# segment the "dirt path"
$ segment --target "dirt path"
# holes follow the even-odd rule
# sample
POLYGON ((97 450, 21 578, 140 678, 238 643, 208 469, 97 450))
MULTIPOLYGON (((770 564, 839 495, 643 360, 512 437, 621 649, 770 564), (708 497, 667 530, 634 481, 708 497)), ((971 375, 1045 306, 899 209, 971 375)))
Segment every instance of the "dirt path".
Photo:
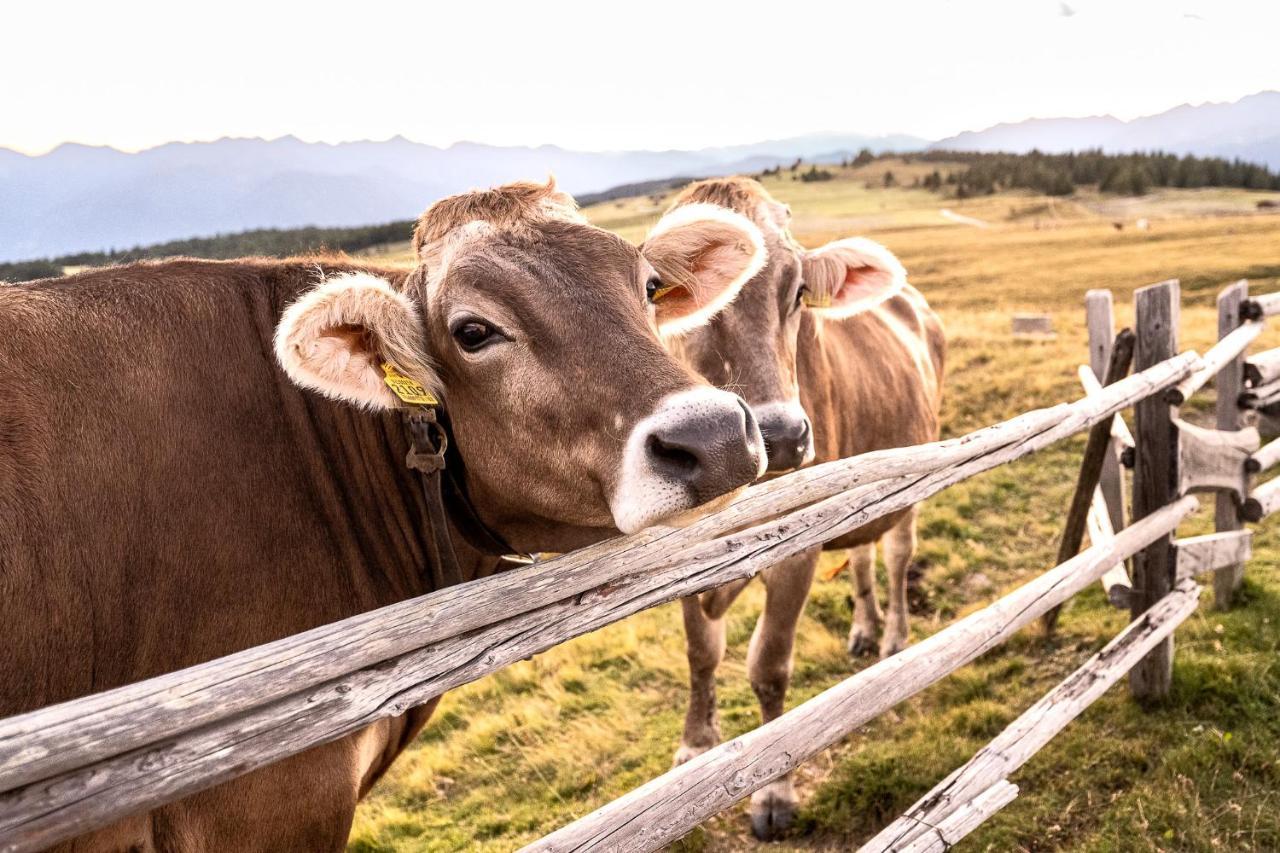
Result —
POLYGON ((980 228, 987 228, 991 227, 990 223, 976 218, 956 213, 949 209, 944 208, 940 210, 940 215, 944 218, 958 223, 980 228))

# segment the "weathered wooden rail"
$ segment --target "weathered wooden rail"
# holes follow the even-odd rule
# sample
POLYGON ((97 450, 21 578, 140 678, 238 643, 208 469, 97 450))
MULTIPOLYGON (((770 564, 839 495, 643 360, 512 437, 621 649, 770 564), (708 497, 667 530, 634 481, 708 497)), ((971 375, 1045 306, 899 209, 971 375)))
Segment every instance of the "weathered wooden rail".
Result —
MULTIPOLYGON (((1249 533, 1238 529, 1241 515, 1262 517, 1280 503, 1276 487, 1248 491, 1248 470, 1267 468, 1280 451, 1195 433, 1171 415, 1168 400, 1185 399, 1217 374, 1220 405, 1226 390, 1234 409, 1247 380, 1244 350, 1280 301, 1249 301, 1244 283, 1230 288, 1233 322, 1205 357, 1176 353, 1176 282, 1139 291, 1138 373, 1116 367, 1101 386, 1103 368, 1111 359, 1110 299, 1091 294, 1090 354, 1095 376, 1080 401, 1037 410, 953 440, 869 454, 808 469, 753 488, 738 502, 683 529, 658 528, 398 604, 171 674, 0 721, 0 851, 36 850, 337 738, 541 651, 650 607, 755 574, 778 561, 1088 428, 1093 432, 1082 475, 1059 565, 995 603, 886 661, 874 665, 754 732, 722 745, 534 845, 533 849, 650 849, 672 840, 887 709, 981 654, 1102 577, 1134 601, 1135 621, 1088 671, 1113 681, 1136 661, 1153 671, 1137 692, 1159 692, 1162 646, 1195 601, 1193 577, 1206 571, 1233 572, 1248 556, 1249 533), (1212 538, 1174 539, 1175 526, 1197 505, 1187 490, 1226 490, 1234 513, 1212 538), (1119 456, 1126 445, 1136 454, 1135 523, 1125 526, 1119 456), (1116 414, 1132 406, 1140 408, 1136 439, 1116 414), (1125 588, 1124 561, 1132 556, 1142 580, 1125 588), (1076 556, 1086 526, 1092 547, 1076 556)), ((1003 779, 1015 766, 948 789, 947 808, 927 812, 933 836, 910 829, 892 849, 942 849, 1012 799, 1017 790, 1003 779)), ((1063 725, 1105 687, 1078 693, 1065 686, 1048 700, 1063 725)), ((1050 724, 1016 736, 1023 748, 1057 732, 1050 724)))
MULTIPOLYGON (((1085 586, 1109 576, 1108 595, 1119 587, 1135 618, 1111 643, 1015 721, 991 743, 863 847, 863 851, 947 849, 1018 794, 1007 778, 1126 673, 1136 696, 1156 696, 1170 688, 1173 630, 1195 610, 1200 592, 1196 576, 1230 574, 1227 594, 1218 593, 1218 607, 1228 606, 1250 548, 1250 532, 1238 529, 1241 516, 1257 520, 1280 506, 1280 477, 1250 493, 1247 474, 1274 460, 1258 452, 1256 431, 1240 428, 1238 387, 1243 378, 1243 352, 1259 334, 1258 319, 1280 311, 1280 300, 1272 300, 1265 311, 1242 298, 1247 286, 1240 282, 1224 292, 1219 342, 1184 377, 1140 400, 1136 439, 1119 418, 1101 417, 1094 422, 1059 554, 1065 561, 1007 596, 889 659, 872 666, 757 729, 718 746, 531 845, 524 851, 650 850, 674 840, 705 819, 759 789, 865 723, 995 646, 1037 617, 1049 615, 1085 586), (1229 418, 1229 428, 1213 432, 1179 420, 1172 409, 1215 378, 1219 395, 1219 425, 1229 418), (1217 516, 1218 533, 1176 539, 1176 525, 1199 504, 1189 492, 1209 490, 1231 511, 1217 516), (1135 522, 1124 527, 1122 506, 1107 506, 1106 494, 1124 494, 1117 463, 1110 488, 1104 491, 1104 463, 1131 449, 1135 468, 1135 522), (1086 524, 1094 531, 1089 550, 1071 558, 1086 524), (1135 556, 1140 578, 1127 584, 1122 561, 1135 556), (1118 534, 1110 522, 1122 519, 1118 534)), ((1166 282, 1136 292, 1138 365, 1166 365, 1177 345, 1178 283, 1166 282)), ((1092 368, 1083 384, 1090 395, 1106 392, 1099 379, 1115 380, 1125 356, 1114 352, 1110 293, 1092 292, 1088 300, 1092 368)), ((1127 331, 1114 340, 1127 347, 1127 331)))

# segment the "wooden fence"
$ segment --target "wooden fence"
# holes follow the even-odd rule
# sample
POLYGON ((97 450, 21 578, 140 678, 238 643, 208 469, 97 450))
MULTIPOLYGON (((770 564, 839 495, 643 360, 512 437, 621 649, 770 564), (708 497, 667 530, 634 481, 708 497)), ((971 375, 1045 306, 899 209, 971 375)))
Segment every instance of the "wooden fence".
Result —
POLYGON ((1173 630, 1197 605, 1196 576, 1213 571, 1221 605, 1238 585, 1250 538, 1239 519, 1259 520, 1280 505, 1280 487, 1248 488, 1249 477, 1280 459, 1275 443, 1259 450, 1256 431, 1238 429, 1239 405, 1265 407, 1280 399, 1280 350, 1242 358, 1268 314, 1280 313, 1280 297, 1249 298, 1243 281, 1222 292, 1219 342, 1204 356, 1177 353, 1178 283, 1167 282, 1137 291, 1136 339, 1111 338, 1110 295, 1089 294, 1091 372, 1078 401, 1037 410, 952 440, 880 452, 820 465, 754 487, 738 502, 683 529, 654 528, 537 564, 400 603, 171 674, 0 721, 0 851, 32 851, 338 738, 541 651, 650 607, 755 574, 778 561, 1086 429, 1091 431, 1058 565, 994 603, 896 655, 869 667, 773 721, 701 755, 532 845, 529 850, 649 850, 661 846, 788 771, 884 711, 964 665, 1101 578, 1133 609, 1134 620, 1116 639, 863 849, 942 850, 1014 798, 1017 791, 1005 778, 1126 671, 1138 696, 1168 690, 1173 630), (1219 430, 1195 428, 1177 418, 1174 408, 1217 375, 1219 430), (1205 489, 1217 492, 1217 534, 1176 540, 1175 528, 1199 503, 1188 492, 1205 489), (1134 523, 1124 524, 1119 459, 1134 464, 1134 523), (1130 437, 1116 413, 1136 407, 1136 435, 1130 437), (1117 366, 1130 346, 1138 371, 1128 376, 1117 366), (1077 554, 1085 526, 1092 532, 1090 548, 1077 554), (1134 558, 1133 583, 1128 583, 1122 563, 1134 558))

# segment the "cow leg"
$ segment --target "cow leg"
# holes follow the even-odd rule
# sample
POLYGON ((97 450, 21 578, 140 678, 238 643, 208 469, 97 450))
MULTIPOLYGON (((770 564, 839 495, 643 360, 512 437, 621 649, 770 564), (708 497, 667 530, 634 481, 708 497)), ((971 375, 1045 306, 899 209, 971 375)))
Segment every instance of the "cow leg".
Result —
POLYGON ((681 601, 690 677, 690 696, 682 738, 674 758, 674 765, 680 765, 719 743, 720 735, 716 703, 715 672, 725 653, 725 631, 724 612, 745 584, 736 582, 698 596, 688 596, 681 601))
MULTIPOLYGON (((767 591, 764 611, 755 627, 748 652, 748 670, 752 687, 760 703, 763 721, 767 723, 781 715, 792 671, 794 643, 798 621, 804 607, 814 575, 820 550, 816 548, 801 553, 766 570, 764 576, 767 591)), ((787 774, 754 793, 751 799, 750 813, 753 833, 762 840, 770 840, 777 837, 789 827, 794 817, 796 796, 791 776, 787 774)))
POLYGON ((847 648, 850 655, 857 656, 871 653, 877 646, 877 637, 882 619, 882 615, 876 596, 874 568, 875 558, 875 542, 849 549, 849 559, 854 589, 854 613, 847 648))
POLYGON ((882 539, 882 544, 888 580, 888 609, 883 636, 880 647, 881 659, 894 655, 908 645, 909 633, 908 629, 907 572, 916 550, 917 542, 916 531, 917 509, 913 507, 882 539))

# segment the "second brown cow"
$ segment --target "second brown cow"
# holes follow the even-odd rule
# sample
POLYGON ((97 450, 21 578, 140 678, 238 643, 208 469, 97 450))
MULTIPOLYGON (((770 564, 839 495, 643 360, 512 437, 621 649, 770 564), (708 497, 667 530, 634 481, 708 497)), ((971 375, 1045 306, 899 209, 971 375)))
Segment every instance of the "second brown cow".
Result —
MULTIPOLYGON (((728 307, 699 326, 667 339, 673 351, 718 386, 742 395, 753 409, 766 443, 770 471, 781 472, 815 461, 828 461, 880 449, 923 443, 937 439, 945 342, 941 324, 920 293, 908 284, 902 264, 883 246, 862 238, 842 239, 808 252, 797 243, 789 231, 790 211, 754 180, 740 177, 698 182, 686 188, 654 231, 659 233, 688 206, 717 206, 750 219, 763 233, 769 258, 728 307)), ((854 656, 878 649, 882 658, 898 652, 908 641, 906 573, 916 547, 915 508, 877 520, 826 545, 827 549, 848 549, 854 582, 854 613, 848 648, 854 656), (887 616, 882 616, 874 585, 875 543, 881 542, 888 578, 887 616)), ((749 676, 766 722, 781 715, 791 673, 796 628, 814 576, 819 550, 814 549, 765 570, 766 604, 751 638, 748 657, 749 676)), ((745 580, 683 601, 692 690, 677 765, 707 750, 720 740, 714 674, 725 652, 725 612, 745 585, 745 580)), ((791 823, 797 797, 788 776, 755 793, 751 808, 753 832, 764 839, 774 837, 791 823)))

